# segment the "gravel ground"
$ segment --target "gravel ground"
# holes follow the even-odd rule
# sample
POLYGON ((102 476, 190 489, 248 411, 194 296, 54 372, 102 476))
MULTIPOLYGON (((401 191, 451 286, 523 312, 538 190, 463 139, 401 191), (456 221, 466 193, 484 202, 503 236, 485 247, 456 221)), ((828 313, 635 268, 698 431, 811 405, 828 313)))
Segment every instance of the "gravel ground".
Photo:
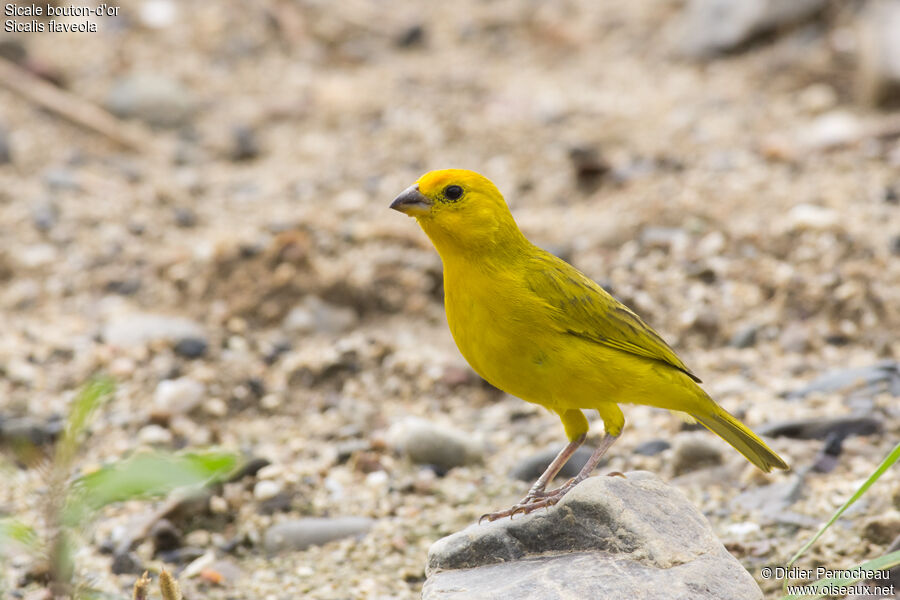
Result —
MULTIPOLYGON (((92 373, 105 370, 117 380, 117 395, 98 417, 77 467, 85 471, 147 445, 168 448, 216 445, 270 461, 263 471, 222 487, 193 514, 172 520, 185 545, 206 555, 169 561, 190 598, 414 598, 420 594, 429 544, 523 495, 529 484, 508 475, 524 458, 565 442, 557 417, 490 388, 469 370, 453 345, 442 311, 440 261, 415 223, 386 208, 394 196, 427 170, 452 166, 476 169, 497 182, 528 238, 570 261, 644 316, 674 346, 719 402, 756 430, 783 420, 864 415, 880 430, 832 443, 833 464, 822 466, 823 435, 774 437, 771 444, 795 470, 763 475, 712 435, 693 432, 676 417, 647 407, 626 407, 626 433, 612 450, 608 470, 648 469, 677 484, 703 510, 726 545, 772 595, 781 582, 760 579, 760 566, 782 564, 855 489, 897 441, 900 430, 896 361, 900 356, 900 144, 895 136, 862 135, 891 115, 853 104, 854 7, 849 5, 725 57, 699 62, 676 52, 682 2, 460 2, 431 6, 427 15, 402 2, 191 2, 123 2, 122 17, 100 19, 98 34, 7 34, 0 42, 25 45, 31 67, 61 76, 71 94, 149 122, 160 113, 173 121, 145 131, 157 150, 128 153, 0 88, 0 140, 12 156, 0 175, 0 419, 25 418, 47 427, 92 373), (367 533, 292 552, 266 552, 266 529, 305 517, 372 517, 367 533), (805 394, 792 394, 824 374, 849 368, 888 373, 872 385, 859 387, 860 372, 805 394), (418 465, 409 439, 423 432, 438 448, 418 465), (644 444, 661 439, 671 446, 649 456, 644 444)), ((837 569, 880 555, 900 533, 900 476, 895 468, 803 560, 837 569)), ((77 575, 108 592, 126 593, 137 575, 111 573, 112 557, 101 550, 159 504, 137 501, 107 508, 84 534, 77 575)), ((42 470, 12 467, 0 492, 0 510, 41 526, 42 470)), ((148 540, 135 548, 136 570, 164 565, 148 540)), ((2 565, 12 589, 27 579, 30 564, 17 558, 2 565)), ((16 592, 35 598, 39 585, 32 581, 16 592)), ((592 415, 594 441, 603 425, 592 415)))

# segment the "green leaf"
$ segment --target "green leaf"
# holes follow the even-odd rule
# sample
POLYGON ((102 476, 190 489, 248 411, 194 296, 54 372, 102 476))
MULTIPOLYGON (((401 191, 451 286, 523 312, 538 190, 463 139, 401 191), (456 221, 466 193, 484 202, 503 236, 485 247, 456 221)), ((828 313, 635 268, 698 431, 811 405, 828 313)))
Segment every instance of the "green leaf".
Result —
POLYGON ((867 491, 872 484, 876 481, 892 466, 900 459, 900 442, 896 447, 891 451, 878 467, 860 487, 831 517, 820 529, 790 560, 786 565, 789 569, 821 536, 837 519, 867 491))
POLYGON ((124 460, 114 463, 79 478, 73 484, 66 508, 65 524, 74 525, 89 517, 91 513, 109 504, 134 499, 164 496, 179 488, 198 488, 216 481, 220 481, 232 472, 238 464, 238 455, 222 452, 197 452, 178 454, 147 452, 134 455, 124 460))
MULTIPOLYGON (((861 577, 834 577, 830 578, 826 578, 807 585, 813 593, 805 594, 790 594, 782 596, 781 600, 817 599, 829 594, 832 590, 828 589, 837 586, 845 586, 860 581, 861 577)), ((894 567, 900 564, 900 550, 898 550, 861 564, 848 570, 852 571, 857 569, 865 571, 885 571, 894 567)), ((884 585, 881 580, 876 580, 876 585, 884 585)))
POLYGON ((6 549, 12 547, 18 547, 23 548, 31 553, 37 553, 40 549, 40 542, 37 534, 35 530, 29 526, 15 518, 9 517, 0 519, 0 554, 6 549))

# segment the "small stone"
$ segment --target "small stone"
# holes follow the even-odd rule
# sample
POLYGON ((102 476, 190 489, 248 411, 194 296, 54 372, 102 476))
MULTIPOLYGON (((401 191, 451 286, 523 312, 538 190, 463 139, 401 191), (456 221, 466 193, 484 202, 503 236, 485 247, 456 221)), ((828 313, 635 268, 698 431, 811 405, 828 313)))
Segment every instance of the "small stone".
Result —
POLYGON ((451 428, 438 425, 421 419, 413 418, 401 422, 392 427, 389 437, 393 439, 395 447, 404 452, 413 463, 434 466, 445 472, 455 467, 469 464, 480 463, 483 459, 483 450, 480 445, 473 443, 470 436, 451 428))
POLYGON ((756 344, 759 327, 755 324, 750 324, 736 331, 729 342, 731 347, 743 349, 752 347, 756 344))
POLYGON ((38 447, 54 443, 58 438, 65 426, 64 422, 58 415, 45 420, 37 420, 31 417, 13 418, 0 418, 0 441, 8 444, 13 447, 25 445, 38 447))
POLYGON ((58 222, 59 218, 59 210, 57 205, 53 201, 46 200, 38 202, 31 210, 31 216, 32 222, 35 228, 42 232, 50 231, 58 222))
POLYGON ((174 216, 175 222, 178 227, 187 229, 195 227, 197 224, 198 220, 196 212, 192 209, 187 207, 176 207, 174 210, 174 216))
POLYGON ((148 445, 166 445, 171 443, 173 439, 173 434, 167 429, 159 425, 153 424, 142 427, 139 431, 137 437, 140 443, 148 445))
POLYGON ((141 346, 154 341, 167 341, 175 343, 179 340, 191 337, 204 338, 204 332, 202 326, 191 320, 183 318, 149 313, 134 313, 134 314, 118 316, 110 320, 103 329, 102 336, 105 342, 114 346, 125 347, 134 347, 141 346))
POLYGON ((787 437, 795 439, 817 439, 824 440, 830 436, 839 435, 842 439, 852 435, 870 435, 882 432, 883 426, 880 420, 869 416, 846 415, 839 417, 827 417, 789 420, 765 424, 756 429, 758 435, 770 437, 787 437))
POLYGON ((219 398, 212 398, 203 403, 204 412, 215 417, 223 417, 227 415, 228 411, 228 407, 226 402, 219 398))
POLYGON ((183 377, 178 379, 161 381, 157 386, 154 396, 155 405, 159 408, 177 414, 184 414, 188 413, 198 406, 206 394, 205 386, 201 383, 187 377, 183 377))
POLYGON ((791 229, 806 230, 815 230, 819 231, 834 228, 840 221, 840 214, 832 209, 808 204, 800 204, 793 207, 789 212, 787 216, 787 222, 791 229))
POLYGON ((576 146, 569 149, 569 159, 575 174, 576 183, 581 190, 590 192, 600 185, 605 175, 610 172, 611 166, 602 156, 598 149, 590 146, 576 146))
POLYGON ((364 517, 338 517, 334 518, 306 518, 275 524, 264 533, 263 546, 268 553, 272 554, 287 551, 303 550, 310 547, 324 544, 331 541, 348 537, 355 537, 364 535, 374 524, 374 520, 364 517))
POLYGON ((120 79, 114 84, 106 100, 106 106, 113 113, 122 118, 136 118, 154 127, 167 128, 175 128, 187 125, 196 111, 196 103, 191 92, 180 83, 164 75, 153 73, 136 73, 120 79))
POLYGON ((671 444, 667 440, 658 439, 645 442, 637 446, 634 450, 635 454, 646 456, 652 456, 657 455, 670 448, 671 444))
POLYGON ((253 489, 254 498, 258 501, 263 501, 268 500, 276 496, 282 491, 283 487, 280 482, 271 480, 263 480, 257 482, 253 489))
POLYGON ((793 0, 786 2, 779 0, 692 0, 688 3, 683 20, 680 38, 682 51, 690 56, 703 58, 737 50, 757 38, 772 31, 809 20, 819 15, 828 4, 827 0, 793 0))
POLYGON ((177 341, 173 349, 175 353, 186 358, 193 359, 201 357, 205 354, 208 347, 206 339, 202 337, 186 337, 177 341))
POLYGON ((184 541, 186 545, 194 547, 208 547, 211 543, 211 536, 210 532, 204 529, 195 529, 187 534, 184 541))
POLYGON ((696 434, 680 435, 675 444, 672 465, 674 475, 678 475, 704 468, 721 464, 723 460, 722 450, 718 444, 706 434, 701 432, 696 434))
POLYGON ((797 133, 797 140, 801 147, 811 150, 824 151, 854 143, 859 140, 863 133, 863 124, 860 119, 853 114, 841 109, 822 114, 797 133))
MULTIPOLYGON (((561 448, 550 448, 546 450, 522 459, 510 472, 510 476, 515 479, 528 482, 533 482, 543 473, 558 453, 561 448)), ((592 449, 582 445, 574 453, 560 471, 557 477, 570 478, 576 476, 592 454, 592 449)), ((598 466, 605 465, 609 461, 604 457, 598 466)))
POLYGON ((882 0, 869 3, 863 13, 859 30, 858 75, 858 86, 859 96, 863 103, 872 106, 895 106, 900 104, 900 0, 882 0))
POLYGON ((166 552, 176 549, 182 545, 182 535, 172 522, 167 519, 161 519, 152 526, 149 534, 154 544, 154 553, 166 552))
POLYGON ((0 165, 12 163, 12 152, 8 133, 5 128, 0 127, 0 165))
POLYGON ((145 569, 138 556, 133 552, 125 551, 114 554, 110 569, 113 574, 120 575, 124 574, 135 575, 141 574, 145 569))
POLYGON ((228 154, 231 161, 238 162, 251 160, 259 156, 260 150, 255 130, 251 127, 246 125, 240 125, 233 128, 231 134, 231 145, 228 154))
POLYGON ((736 511, 757 512, 771 521, 783 513, 801 497, 805 480, 804 474, 796 473, 786 480, 748 489, 735 496, 729 503, 732 509, 736 511))
POLYGON ((900 381, 900 364, 892 360, 885 360, 869 366, 828 371, 801 389, 790 392, 787 397, 791 399, 803 398, 812 393, 831 393, 852 388, 859 388, 876 393, 883 391, 890 393, 900 381))
POLYGON ((874 544, 882 546, 887 546, 900 536, 900 513, 893 511, 887 514, 877 516, 870 519, 865 523, 862 534, 863 538, 874 544))
POLYGON ((811 342, 811 334, 807 326, 796 323, 789 323, 779 337, 779 342, 783 349, 788 352, 803 353, 809 350, 811 342))
POLYGON ((356 312, 352 308, 339 307, 326 303, 317 296, 309 295, 304 298, 301 303, 293 308, 284 319, 283 325, 285 329, 294 333, 327 333, 331 334, 338 333, 348 330, 356 324, 358 318, 356 312))
POLYGON ((229 512, 230 508, 226 499, 221 496, 215 495, 210 498, 209 503, 209 509, 211 513, 216 514, 226 514, 229 512))
POLYGON ((408 26, 402 30, 395 40, 395 45, 400 48, 415 48, 424 46, 426 39, 426 31, 424 25, 420 23, 416 23, 408 26))

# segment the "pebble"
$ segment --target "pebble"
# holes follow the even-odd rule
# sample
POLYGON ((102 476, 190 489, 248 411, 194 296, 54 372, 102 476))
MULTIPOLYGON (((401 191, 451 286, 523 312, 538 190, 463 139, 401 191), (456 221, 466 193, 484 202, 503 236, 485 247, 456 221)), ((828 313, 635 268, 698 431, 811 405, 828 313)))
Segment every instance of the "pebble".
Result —
POLYGON ((657 439, 642 443, 635 447, 634 452, 636 454, 644 456, 652 456, 657 455, 670 448, 671 444, 667 440, 657 439))
POLYGON ((254 487, 253 492, 254 498, 258 501, 264 501, 272 498, 281 493, 283 487, 281 482, 270 480, 263 480, 257 482, 254 487))
POLYGON ((309 295, 290 311, 284 319, 283 326, 286 330, 295 333, 339 333, 348 330, 354 326, 358 319, 356 312, 350 308, 334 306, 313 295, 309 295))
POLYGON ((879 419, 867 416, 846 415, 838 417, 819 417, 776 422, 763 425, 756 430, 758 435, 772 437, 787 437, 795 439, 818 439, 823 440, 832 435, 839 435, 843 438, 852 435, 869 435, 882 432, 883 426, 879 419))
POLYGON ((202 383, 187 377, 184 377, 172 380, 163 380, 158 384, 154 394, 154 402, 158 408, 171 413, 182 414, 188 413, 198 406, 206 394, 206 388, 202 383))
POLYGON ((154 553, 166 552, 179 548, 182 544, 182 536, 180 531, 176 528, 172 522, 167 519, 159 519, 153 526, 150 531, 149 535, 154 545, 154 553))
POLYGON ((672 469, 675 476, 704 468, 721 464, 723 460, 723 454, 721 446, 705 432, 700 432, 679 435, 675 441, 672 463, 672 469))
POLYGON ((362 536, 373 526, 374 520, 369 518, 349 516, 332 518, 304 518, 276 524, 267 529, 263 538, 263 546, 266 551, 271 554, 288 551, 303 550, 310 547, 324 544, 331 541, 348 537, 362 536))
POLYGON ((395 447, 406 455, 413 463, 434 466, 443 471, 447 471, 455 467, 483 462, 483 448, 472 441, 471 436, 449 427, 436 424, 417 418, 410 418, 393 425, 388 435, 395 447))
POLYGON ((859 140, 863 133, 864 127, 862 121, 853 114, 844 110, 833 110, 819 116, 806 126, 800 129, 797 135, 797 141, 801 147, 809 150, 824 151, 854 143, 859 140))
POLYGON ((59 217, 59 210, 57 204, 49 200, 44 200, 36 203, 31 210, 31 216, 32 222, 35 228, 42 232, 50 231, 58 223, 59 217))
POLYGON ((893 106, 900 103, 900 0, 882 0, 869 3, 863 13, 859 30, 859 51, 857 56, 858 72, 858 90, 860 99, 866 104, 872 106, 893 106))
POLYGON ((186 318, 147 313, 134 313, 115 317, 107 322, 102 331, 103 340, 110 345, 121 347, 133 347, 142 346, 154 341, 168 341, 174 343, 186 338, 194 338, 205 339, 204 329, 199 323, 186 318))
POLYGON ((8 131, 4 128, 0 126, 0 165, 12 163, 12 154, 8 131))
POLYGON ((756 344, 759 328, 756 324, 750 324, 736 331, 729 342, 730 347, 742 349, 752 347, 756 344))
POLYGON ((771 519, 782 513, 799 499, 802 493, 805 480, 805 474, 797 472, 785 481, 781 481, 762 486, 749 488, 731 499, 730 504, 732 510, 737 511, 757 512, 771 519))
POLYGON ((135 73, 119 79, 115 82, 106 99, 106 107, 114 114, 122 118, 136 118, 154 127, 167 128, 177 128, 187 125, 196 111, 196 103, 191 92, 180 83, 164 75, 155 73, 135 73))
POLYGON ((228 153, 229 159, 235 162, 246 161, 251 160, 259 156, 260 150, 255 130, 251 127, 246 125, 238 125, 233 128, 231 132, 231 144, 228 153))
POLYGON ((206 353, 208 346, 206 339, 202 337, 186 337, 177 341, 173 348, 175 353, 186 358, 193 359, 201 357, 206 353))
MULTIPOLYGON (((547 450, 537 453, 523 459, 513 467, 509 476, 520 481, 534 482, 545 470, 556 456, 561 448, 548 448, 547 450)), ((557 477, 570 478, 576 476, 592 454, 593 449, 585 446, 580 446, 560 471, 557 477)), ((609 460, 604 457, 598 466, 604 465, 609 460)))
POLYGON ((166 445, 171 443, 173 439, 173 435, 171 431, 159 425, 153 424, 142 427, 139 431, 137 437, 140 443, 148 445, 166 445))
POLYGON ((574 172, 576 184, 581 190, 589 192, 595 189, 602 183, 603 179, 611 170, 611 166, 598 149, 591 146, 576 146, 569 149, 568 156, 574 172))
POLYGON ((800 230, 827 230, 835 227, 840 222, 840 215, 832 209, 809 204, 798 204, 791 209, 787 216, 787 222, 790 228, 800 230))
POLYGON ((124 574, 133 575, 139 575, 144 572, 145 568, 137 554, 133 552, 126 551, 115 553, 110 567, 113 574, 120 575, 124 574))
POLYGON ((900 384, 900 363, 892 360, 885 360, 869 366, 831 370, 820 376, 804 387, 786 394, 789 399, 796 399, 803 398, 812 393, 831 393, 841 391, 854 386, 865 388, 875 393, 883 389, 889 392, 895 389, 895 384, 900 384))
POLYGON ((426 41, 426 30, 424 25, 420 23, 415 23, 404 28, 395 39, 395 46, 406 49, 413 48, 418 48, 424 46, 426 41))
POLYGON ((787 3, 780 0, 691 0, 686 7, 680 34, 681 51, 689 56, 703 58, 737 50, 760 36, 779 28, 809 20, 819 15, 828 4, 827 0, 791 0, 787 3))
POLYGON ((0 414, 0 440, 13 446, 24 443, 29 445, 38 447, 50 444, 55 442, 65 427, 65 423, 61 417, 53 416, 46 420, 38 420, 32 417, 12 418, 4 418, 0 414))

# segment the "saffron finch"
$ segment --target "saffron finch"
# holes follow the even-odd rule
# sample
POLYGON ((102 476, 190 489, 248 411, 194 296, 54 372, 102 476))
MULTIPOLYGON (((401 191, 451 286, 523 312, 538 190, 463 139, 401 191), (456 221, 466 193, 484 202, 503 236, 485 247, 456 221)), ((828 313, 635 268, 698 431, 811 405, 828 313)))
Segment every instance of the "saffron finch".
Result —
POLYGON ((472 171, 451 169, 428 172, 396 198, 389 207, 416 219, 438 252, 443 264, 446 315, 451 333, 462 355, 479 375, 499 389, 558 414, 570 443, 560 452, 522 500, 509 509, 483 516, 492 520, 553 505, 588 476, 621 433, 625 420, 619 404, 640 404, 686 413, 716 434, 763 471, 788 468, 787 464, 749 429, 721 407, 698 385, 700 381, 658 334, 638 316, 574 267, 529 242, 519 229, 501 193, 490 180, 472 171), (589 426, 582 409, 597 410, 604 423, 605 435, 578 475, 554 491, 545 489, 584 440, 589 426))

